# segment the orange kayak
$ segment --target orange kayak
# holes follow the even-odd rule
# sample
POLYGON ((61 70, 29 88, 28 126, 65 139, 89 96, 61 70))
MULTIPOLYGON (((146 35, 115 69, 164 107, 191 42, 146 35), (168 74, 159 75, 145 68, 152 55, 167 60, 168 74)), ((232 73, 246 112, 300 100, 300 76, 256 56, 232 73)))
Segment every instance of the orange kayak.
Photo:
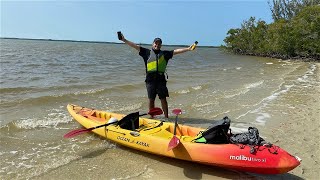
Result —
MULTIPOLYGON (((176 129, 176 136, 180 141, 178 146, 168 151, 168 145, 174 134, 174 123, 145 118, 138 118, 138 122, 136 122, 136 127, 124 129, 118 125, 113 124, 92 130, 93 132, 107 139, 128 147, 142 151, 163 156, 205 164, 224 168, 262 174, 278 174, 285 173, 297 167, 300 163, 300 158, 291 155, 280 147, 273 145, 271 147, 261 146, 256 147, 256 154, 251 154, 249 145, 233 144, 210 144, 198 143, 194 141, 198 134, 205 129, 183 125, 179 124, 176 129)), ((70 104, 66 107, 73 118, 86 128, 90 128, 108 123, 111 118, 121 120, 125 115, 96 110, 75 105, 70 104)))

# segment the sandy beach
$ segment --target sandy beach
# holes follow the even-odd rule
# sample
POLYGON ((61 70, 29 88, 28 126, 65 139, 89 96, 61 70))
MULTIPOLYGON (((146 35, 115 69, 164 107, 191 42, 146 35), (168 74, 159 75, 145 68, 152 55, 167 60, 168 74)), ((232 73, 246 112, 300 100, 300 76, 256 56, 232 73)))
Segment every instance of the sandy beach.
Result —
MULTIPOLYGON (((317 180, 320 176, 320 147, 319 143, 320 135, 320 88, 319 86, 313 87, 313 91, 308 92, 308 94, 295 94, 295 96, 300 98, 295 99, 296 102, 294 108, 285 111, 286 113, 282 115, 291 117, 290 121, 280 122, 274 122, 270 127, 271 131, 267 131, 263 132, 267 137, 268 135, 270 141, 288 150, 292 155, 296 155, 302 159, 301 165, 294 169, 289 174, 295 175, 304 179, 317 180)), ((316 75, 318 83, 320 82, 320 63, 316 63, 318 71, 316 71, 317 75, 316 75)), ((287 174, 282 176, 286 178, 287 174)))
POLYGON ((291 119, 284 121, 280 118, 277 120, 270 122, 270 124, 266 124, 266 128, 260 129, 260 133, 266 140, 275 144, 285 149, 290 153, 302 159, 300 166, 291 171, 286 174, 273 176, 259 176, 263 179, 306 179, 315 180, 320 177, 320 147, 319 143, 320 133, 320 88, 319 84, 320 80, 320 63, 316 63, 317 68, 316 75, 318 83, 318 86, 313 87, 313 90, 303 94, 298 94, 298 91, 290 96, 295 96, 290 104, 294 106, 281 106, 276 116, 281 117, 286 117, 282 119, 291 119))

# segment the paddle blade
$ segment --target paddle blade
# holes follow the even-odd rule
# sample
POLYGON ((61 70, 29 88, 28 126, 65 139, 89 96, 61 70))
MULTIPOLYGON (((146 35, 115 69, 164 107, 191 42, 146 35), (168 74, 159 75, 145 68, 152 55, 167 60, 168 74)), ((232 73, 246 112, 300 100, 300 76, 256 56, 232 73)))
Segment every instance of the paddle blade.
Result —
POLYGON ((178 115, 182 114, 182 110, 180 109, 173 109, 172 112, 173 114, 178 115))
POLYGON ((159 115, 163 114, 163 112, 161 108, 157 107, 153 108, 147 113, 153 117, 157 115, 159 115))
POLYGON ((170 140, 168 147, 167 151, 168 150, 169 151, 178 146, 180 142, 179 138, 175 137, 177 136, 172 136, 174 137, 170 140))
POLYGON ((79 129, 71 131, 63 136, 65 137, 63 138, 71 138, 78 135, 88 132, 92 131, 91 127, 90 129, 79 129))

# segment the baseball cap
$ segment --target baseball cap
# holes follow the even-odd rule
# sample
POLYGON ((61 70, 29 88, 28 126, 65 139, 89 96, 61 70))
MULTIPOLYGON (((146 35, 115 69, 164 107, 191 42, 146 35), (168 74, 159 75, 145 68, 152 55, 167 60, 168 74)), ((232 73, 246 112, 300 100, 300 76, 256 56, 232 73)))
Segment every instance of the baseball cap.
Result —
POLYGON ((157 42, 157 41, 161 43, 162 45, 162 41, 161 38, 155 38, 153 42, 157 42))

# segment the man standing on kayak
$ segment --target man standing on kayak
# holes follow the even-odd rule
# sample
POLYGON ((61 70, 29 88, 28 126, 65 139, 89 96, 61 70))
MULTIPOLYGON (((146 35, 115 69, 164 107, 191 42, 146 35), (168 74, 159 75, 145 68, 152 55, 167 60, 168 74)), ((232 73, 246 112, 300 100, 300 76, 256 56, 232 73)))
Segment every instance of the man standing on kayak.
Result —
POLYGON ((148 94, 149 102, 149 109, 155 108, 155 99, 157 94, 158 94, 165 117, 168 118, 168 105, 166 97, 169 97, 168 89, 166 83, 167 82, 165 76, 166 67, 168 62, 174 55, 182 53, 189 51, 194 50, 194 46, 192 45, 187 48, 176 49, 171 51, 164 50, 164 51, 160 50, 162 45, 162 40, 159 38, 155 38, 152 44, 152 50, 142 47, 126 39, 125 38, 122 33, 118 32, 118 38, 126 44, 130 46, 139 51, 139 55, 144 59, 146 70, 146 86, 148 94))

